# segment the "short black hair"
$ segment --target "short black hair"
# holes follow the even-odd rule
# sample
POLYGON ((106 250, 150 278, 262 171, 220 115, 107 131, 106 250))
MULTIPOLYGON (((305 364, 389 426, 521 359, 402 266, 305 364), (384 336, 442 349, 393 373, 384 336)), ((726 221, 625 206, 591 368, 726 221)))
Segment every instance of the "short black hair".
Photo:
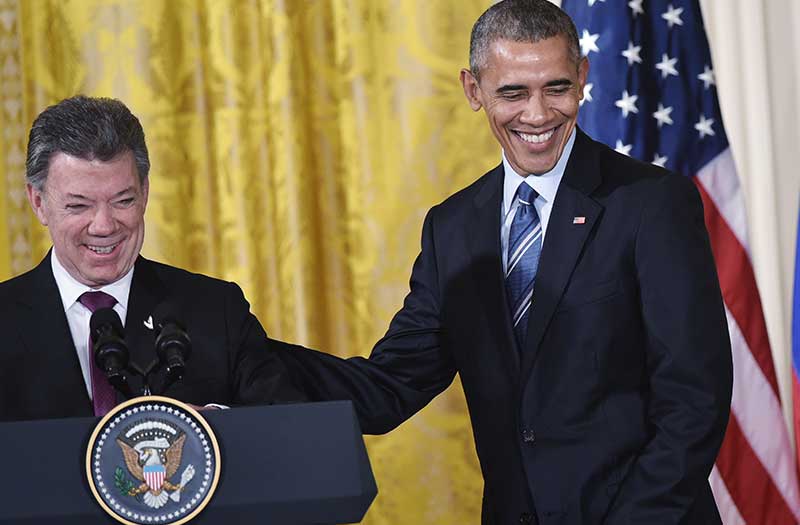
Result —
POLYGON ((472 29, 470 44, 470 70, 477 79, 481 68, 485 66, 489 47, 494 41, 502 39, 520 42, 530 42, 534 43, 553 37, 562 36, 566 38, 572 58, 577 65, 581 57, 579 41, 576 28, 571 18, 561 9, 547 0, 502 0, 489 8, 479 17, 472 29))

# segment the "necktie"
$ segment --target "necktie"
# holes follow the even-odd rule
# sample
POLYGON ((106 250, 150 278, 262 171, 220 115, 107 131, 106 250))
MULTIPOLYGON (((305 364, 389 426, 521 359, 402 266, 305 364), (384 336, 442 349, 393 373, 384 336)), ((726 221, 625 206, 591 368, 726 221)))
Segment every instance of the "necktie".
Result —
POLYGON ((542 246, 542 230, 540 221, 533 203, 538 194, 528 184, 523 182, 517 190, 519 205, 510 228, 507 263, 506 278, 507 295, 512 318, 514 332, 520 349, 524 347, 535 279, 542 246))
MULTIPOLYGON (((98 416, 102 416, 109 412, 116 404, 116 395, 114 389, 108 381, 104 373, 95 363, 93 348, 93 340, 90 332, 89 339, 89 358, 94 415, 98 416)), ((97 310, 103 308, 112 308, 117 302, 115 298, 103 292, 96 291, 94 292, 86 292, 80 296, 78 300, 88 309, 93 313, 97 310)))

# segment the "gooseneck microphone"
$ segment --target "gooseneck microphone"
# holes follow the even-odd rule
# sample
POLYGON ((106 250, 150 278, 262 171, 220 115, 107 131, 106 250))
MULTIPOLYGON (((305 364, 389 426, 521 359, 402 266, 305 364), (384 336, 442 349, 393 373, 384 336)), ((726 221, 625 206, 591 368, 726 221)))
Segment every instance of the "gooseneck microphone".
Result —
POLYGON ((117 312, 110 308, 100 308, 93 313, 90 320, 90 333, 93 344, 92 350, 96 366, 102 370, 113 387, 130 398, 131 394, 125 373, 129 360, 129 351, 124 339, 124 334, 121 320, 117 312))
POLYGON ((153 314, 156 334, 155 346, 157 355, 162 365, 166 367, 167 377, 167 385, 180 379, 184 376, 186 363, 191 354, 191 341, 172 304, 168 303, 162 303, 153 314))

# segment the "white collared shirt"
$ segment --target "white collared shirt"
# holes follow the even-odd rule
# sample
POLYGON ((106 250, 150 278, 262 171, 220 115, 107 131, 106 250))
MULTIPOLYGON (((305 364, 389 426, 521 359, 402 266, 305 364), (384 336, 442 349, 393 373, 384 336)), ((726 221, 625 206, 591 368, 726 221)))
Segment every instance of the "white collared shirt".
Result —
POLYGON ((516 172, 511 166, 503 152, 504 181, 503 186, 503 198, 501 212, 501 241, 503 270, 507 271, 507 257, 510 229, 519 204, 516 193, 520 184, 526 183, 539 194, 533 203, 540 220, 542 227, 542 246, 543 246, 553 204, 570 155, 573 148, 577 129, 573 129, 560 158, 551 171, 540 175, 529 175, 524 177, 516 172))
POLYGON ((117 304, 113 307, 120 317, 124 326, 126 319, 127 308, 133 274, 133 267, 120 279, 113 283, 99 288, 92 288, 79 282, 67 272, 59 260, 54 247, 50 258, 53 273, 60 295, 81 368, 86 387, 90 398, 92 394, 90 366, 89 333, 89 324, 92 312, 77 300, 86 291, 102 291, 112 296, 117 300, 117 304))

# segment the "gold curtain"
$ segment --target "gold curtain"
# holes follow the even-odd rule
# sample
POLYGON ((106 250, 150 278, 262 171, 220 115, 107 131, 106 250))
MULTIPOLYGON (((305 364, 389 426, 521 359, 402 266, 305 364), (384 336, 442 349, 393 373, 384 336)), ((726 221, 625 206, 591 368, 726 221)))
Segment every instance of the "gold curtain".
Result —
MULTIPOLYGON (((24 191, 24 154, 30 122, 45 106, 77 93, 120 98, 139 116, 145 129, 152 165, 145 256, 240 283, 270 335, 341 355, 367 354, 404 298, 425 211, 496 164, 500 155, 482 115, 470 112, 458 81, 458 70, 467 64, 469 29, 490 0, 0 0, 0 185, 0 277, 9 278, 35 265, 51 243, 29 210, 24 191)), ((482 483, 460 385, 456 384, 422 412, 388 435, 366 439, 380 492, 364 524, 479 524, 482 483)))

